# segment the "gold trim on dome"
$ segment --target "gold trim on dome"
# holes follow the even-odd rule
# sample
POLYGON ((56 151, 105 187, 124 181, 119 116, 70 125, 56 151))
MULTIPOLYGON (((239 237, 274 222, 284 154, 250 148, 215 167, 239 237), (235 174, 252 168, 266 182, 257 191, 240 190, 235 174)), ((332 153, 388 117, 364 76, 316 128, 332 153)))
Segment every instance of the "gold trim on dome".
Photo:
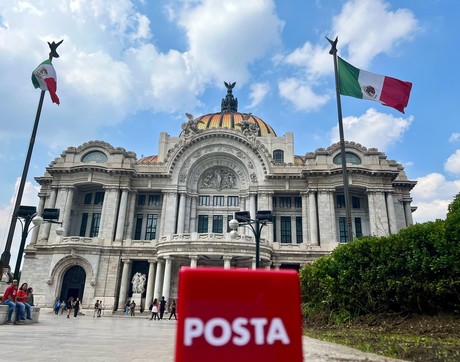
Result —
MULTIPOLYGON (((237 130, 241 130, 239 125, 243 123, 243 118, 244 114, 238 112, 230 113, 221 113, 217 113, 207 114, 197 118, 197 119, 201 121, 198 125, 198 129, 203 130, 218 128, 224 128, 237 130)), ((251 114, 248 119, 249 123, 255 124, 259 127, 258 136, 272 136, 276 137, 276 134, 272 127, 258 117, 251 114)))

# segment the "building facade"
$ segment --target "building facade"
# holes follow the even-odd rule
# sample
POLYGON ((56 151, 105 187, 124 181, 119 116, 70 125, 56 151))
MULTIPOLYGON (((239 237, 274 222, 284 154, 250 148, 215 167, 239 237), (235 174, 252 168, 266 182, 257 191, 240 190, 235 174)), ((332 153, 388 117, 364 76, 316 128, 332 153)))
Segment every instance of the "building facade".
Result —
MULTIPOLYGON (((90 141, 78 147, 69 147, 47 167, 44 176, 35 178, 41 186, 38 211, 48 208, 60 208, 65 235, 59 236, 54 232, 58 225, 45 223, 34 230, 30 243, 26 248, 22 278, 34 287, 35 300, 39 306, 51 306, 57 298, 62 300, 77 295, 85 308, 92 306, 97 299, 103 300, 107 309, 120 309, 132 295, 131 279, 135 273, 145 274, 147 278, 141 302, 147 306, 153 298, 164 296, 168 300, 178 297, 178 271, 183 266, 198 267, 255 268, 255 240, 251 230, 240 226, 237 239, 231 239, 228 223, 237 211, 249 211, 253 217, 257 210, 272 210, 273 222, 262 229, 260 248, 260 265, 265 268, 298 268, 332 251, 339 243, 348 241, 341 163, 340 144, 300 156, 294 155, 294 140, 292 132, 279 137, 269 124, 256 116, 238 112, 231 86, 227 85, 227 96, 222 100, 221 111, 195 118, 190 114, 177 138, 161 132, 157 155, 137 159, 136 154, 100 141, 90 141)), ((369 235, 381 236, 396 232, 412 224, 411 191, 416 182, 408 180, 402 166, 374 148, 367 148, 352 142, 346 142, 346 153, 354 237, 369 235)))

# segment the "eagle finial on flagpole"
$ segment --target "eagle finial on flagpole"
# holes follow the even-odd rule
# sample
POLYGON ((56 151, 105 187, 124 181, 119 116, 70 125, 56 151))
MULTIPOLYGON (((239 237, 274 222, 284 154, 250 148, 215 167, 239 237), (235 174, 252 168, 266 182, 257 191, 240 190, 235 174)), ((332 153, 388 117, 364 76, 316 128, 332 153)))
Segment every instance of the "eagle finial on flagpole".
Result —
POLYGON ((332 55, 336 53, 337 51, 337 49, 338 35, 334 41, 333 41, 330 39, 326 37, 326 38, 330 44, 331 46, 331 50, 330 48, 329 54, 332 55))
POLYGON ((51 51, 50 50, 49 56, 49 60, 52 60, 53 56, 55 58, 59 58, 59 55, 56 50, 57 50, 58 46, 64 41, 62 39, 60 42, 56 43, 54 41, 51 43, 48 42, 49 47, 51 51))

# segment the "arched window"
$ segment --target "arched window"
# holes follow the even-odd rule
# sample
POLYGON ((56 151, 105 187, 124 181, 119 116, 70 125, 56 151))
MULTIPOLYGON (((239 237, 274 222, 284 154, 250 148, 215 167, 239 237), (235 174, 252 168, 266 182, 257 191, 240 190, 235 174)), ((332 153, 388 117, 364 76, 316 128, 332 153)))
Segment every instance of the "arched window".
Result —
MULTIPOLYGON (((346 152, 345 154, 346 159, 346 163, 350 163, 353 164, 358 165, 362 163, 360 158, 356 155, 355 154, 350 152, 346 152)), ((338 154, 338 155, 334 157, 333 162, 333 163, 337 165, 341 165, 342 160, 341 155, 341 153, 338 154)))
POLYGON ((278 149, 273 151, 273 159, 275 162, 276 163, 284 163, 284 151, 278 149))

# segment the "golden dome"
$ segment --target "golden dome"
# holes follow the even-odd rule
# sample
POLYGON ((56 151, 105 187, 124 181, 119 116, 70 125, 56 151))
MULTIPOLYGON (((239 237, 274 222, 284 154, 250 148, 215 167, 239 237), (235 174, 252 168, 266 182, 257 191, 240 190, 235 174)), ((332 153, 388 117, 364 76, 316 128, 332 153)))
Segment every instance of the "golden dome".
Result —
MULTIPOLYGON (((216 128, 224 128, 238 130, 243 130, 240 126, 243 122, 243 118, 245 114, 237 112, 220 112, 218 113, 213 113, 204 115, 197 118, 198 122, 198 129, 203 130, 211 129, 216 128)), ((276 133, 271 126, 258 117, 253 115, 249 115, 248 122, 251 124, 256 124, 258 127, 258 131, 255 135, 262 136, 272 136, 276 137, 276 133)))

